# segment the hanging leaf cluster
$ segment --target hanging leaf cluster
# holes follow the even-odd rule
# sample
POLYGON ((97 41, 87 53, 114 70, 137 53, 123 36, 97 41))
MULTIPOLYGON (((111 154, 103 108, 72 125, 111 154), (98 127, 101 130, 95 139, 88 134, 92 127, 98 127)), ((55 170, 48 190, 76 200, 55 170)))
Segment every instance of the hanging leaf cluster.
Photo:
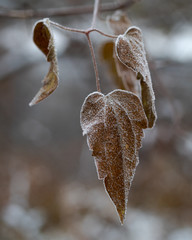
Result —
MULTIPOLYGON (((105 95, 100 92, 94 92, 88 95, 83 103, 80 115, 80 122, 84 135, 87 135, 87 142, 94 158, 99 180, 103 180, 105 188, 115 206, 119 216, 121 223, 123 223, 126 213, 129 192, 139 160, 138 152, 142 145, 142 138, 145 136, 143 130, 154 126, 156 118, 156 112, 154 103, 155 99, 149 70, 141 31, 139 28, 132 26, 127 17, 123 15, 116 15, 108 19, 110 26, 117 37, 114 44, 114 51, 113 55, 117 73, 124 86, 125 90, 117 89, 105 95)), ((44 19, 36 23, 33 33, 33 39, 38 48, 42 51, 50 65, 49 70, 43 81, 43 85, 30 104, 31 106, 41 101, 50 95, 56 88, 58 84, 58 73, 57 60, 53 36, 50 26, 50 19, 44 19)))
MULTIPOLYGON (((127 91, 120 90, 115 90, 107 95, 97 92, 90 94, 85 100, 82 107, 80 120, 83 134, 87 136, 87 140, 89 148, 92 152, 95 162, 99 179, 103 180, 104 186, 117 210, 121 223, 124 221, 127 209, 128 195, 138 162, 139 162, 138 151, 141 146, 141 141, 144 135, 143 129, 153 127, 156 119, 156 114, 154 101, 155 99, 151 81, 150 73, 147 62, 141 30, 136 27, 129 27, 124 33, 119 35, 115 42, 114 58, 118 75, 122 78, 122 81, 127 91), (138 88, 138 80, 140 80, 141 94, 138 88)), ((126 18, 120 17, 118 24, 111 20, 110 21, 115 34, 120 32, 126 25, 131 23, 126 18)))

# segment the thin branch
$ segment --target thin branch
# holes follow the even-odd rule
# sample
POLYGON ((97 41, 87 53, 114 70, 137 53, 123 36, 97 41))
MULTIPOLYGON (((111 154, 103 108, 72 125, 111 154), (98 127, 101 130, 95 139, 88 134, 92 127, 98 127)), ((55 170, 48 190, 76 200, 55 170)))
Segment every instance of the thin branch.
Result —
POLYGON ((95 28, 91 29, 90 28, 89 32, 97 32, 102 35, 109 38, 115 39, 119 36, 115 35, 107 34, 95 28))
POLYGON ((79 33, 88 34, 92 32, 97 32, 102 35, 109 38, 115 39, 119 36, 115 35, 107 34, 95 28, 91 29, 93 28, 91 28, 87 30, 83 30, 69 27, 64 26, 52 21, 50 21, 50 24, 60 29, 68 31, 75 32, 79 33))
MULTIPOLYGON (((82 6, 74 7, 52 8, 50 9, 41 9, 33 10, 35 9, 20 10, 14 9, 0 8, 0 17, 19 18, 36 18, 43 17, 64 16, 70 15, 85 14, 92 13, 94 8, 92 5, 84 6, 80 5, 82 6)), ((103 4, 99 7, 99 11, 102 12, 113 11, 128 8, 140 0, 124 0, 123 2, 115 3, 111 3, 103 4)))
POLYGON ((88 43, 90 50, 92 58, 92 60, 94 68, 96 80, 96 85, 98 93, 99 92, 101 92, 100 83, 98 69, 95 55, 91 40, 89 36, 89 34, 86 34, 88 41, 88 43))
POLYGON ((50 21, 50 24, 60 29, 73 32, 81 33, 86 34, 87 32, 88 31, 84 30, 68 27, 64 26, 52 21, 50 21))
POLYGON ((97 16, 98 16, 98 13, 100 4, 100 0, 95 0, 94 8, 92 21, 91 28, 93 29, 95 25, 97 16))

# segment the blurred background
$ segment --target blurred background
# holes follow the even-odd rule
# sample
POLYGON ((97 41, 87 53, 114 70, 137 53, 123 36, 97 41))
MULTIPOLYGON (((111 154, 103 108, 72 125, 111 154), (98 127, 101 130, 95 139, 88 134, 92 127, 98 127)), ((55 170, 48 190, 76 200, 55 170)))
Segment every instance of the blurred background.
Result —
MULTIPOLYGON (((55 92, 44 101, 33 107, 29 107, 28 104, 41 86, 41 81, 47 72, 49 65, 42 54, 32 42, 32 29, 35 22, 44 17, 20 19, 0 16, 0 239, 5 240, 77 240, 115 239, 142 240, 192 240, 192 234, 192 114, 192 17, 191 13, 192 1, 188 0, 175 0, 171 1, 161 0, 141 0, 125 11, 133 23, 142 29, 145 41, 155 94, 158 119, 154 129, 145 131, 145 138, 143 142, 143 147, 140 151, 140 160, 129 196, 127 219, 122 227, 119 222, 118 217, 112 203, 105 192, 102 182, 98 180, 93 159, 86 143, 86 137, 82 136, 79 120, 80 108, 86 96, 96 90, 94 72, 86 39, 82 34, 64 32, 54 29, 59 66, 60 83, 55 92)), ((95 2, 86 0, 45 0, 0 0, 0 15, 7 9, 45 9, 89 5, 95 2)), ((117 88, 115 78, 103 53, 103 47, 110 40, 93 32, 91 36, 96 51, 103 94, 117 88)), ((92 14, 87 14, 58 17, 51 17, 52 20, 64 25, 83 29, 90 26, 92 14)), ((114 12, 102 12, 97 22, 97 27, 108 33, 112 33, 104 20, 114 12)), ((103 0, 102 3, 114 3, 119 2, 114 0, 107 1, 103 0)))

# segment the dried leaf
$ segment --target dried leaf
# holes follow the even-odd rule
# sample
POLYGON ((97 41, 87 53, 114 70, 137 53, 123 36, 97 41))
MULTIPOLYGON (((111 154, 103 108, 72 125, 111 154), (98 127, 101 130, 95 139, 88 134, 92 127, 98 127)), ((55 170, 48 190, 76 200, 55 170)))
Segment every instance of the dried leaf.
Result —
MULTIPOLYGON (((121 78, 124 89, 125 89, 139 95, 139 84, 137 80, 136 82, 136 75, 134 71, 130 69, 129 69, 120 61, 116 55, 116 52, 114 47, 113 49, 113 53, 114 61, 116 66, 116 70, 119 77, 121 78)), ((122 34, 127 30, 130 25, 131 27, 131 22, 127 16, 121 11, 117 11, 111 16, 109 16, 107 20, 109 25, 113 32, 113 34, 117 35, 122 34)))
POLYGON ((122 224, 125 217, 127 207, 128 195, 130 188, 138 162, 138 151, 141 146, 141 141, 144 135, 142 130, 147 127, 147 120, 141 103, 138 97, 134 94, 130 92, 122 90, 115 90, 106 96, 98 92, 91 93, 85 100, 81 110, 81 125, 84 135, 87 134, 88 145, 94 157, 98 174, 98 178, 103 180, 106 190, 115 206, 119 215, 122 224))
POLYGON ((49 70, 47 74, 43 80, 43 85, 40 89, 39 91, 30 103, 29 105, 31 106, 38 103, 39 102, 46 98, 57 88, 58 84, 58 70, 56 53, 54 43, 53 35, 50 28, 50 24, 49 19, 44 19, 38 22, 37 22, 34 28, 33 33, 33 38, 34 42, 40 50, 44 53, 46 57, 48 62, 50 62, 50 65, 49 70))
POLYGON ((137 76, 137 78, 141 80, 142 96, 142 101, 144 108, 148 121, 148 126, 149 128, 153 127, 156 119, 155 103, 154 105, 155 98, 152 86, 151 77, 146 58, 146 56, 141 30, 138 28, 134 27, 130 27, 123 35, 119 35, 116 41, 116 52, 119 59, 119 60, 129 68, 136 72, 137 76))

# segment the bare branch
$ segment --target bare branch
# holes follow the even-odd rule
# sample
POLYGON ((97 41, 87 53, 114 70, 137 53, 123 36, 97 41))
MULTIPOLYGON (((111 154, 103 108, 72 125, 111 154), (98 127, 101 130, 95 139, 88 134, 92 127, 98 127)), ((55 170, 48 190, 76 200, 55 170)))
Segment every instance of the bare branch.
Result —
MULTIPOLYGON (((0 17, 19 18, 36 18, 40 17, 44 18, 45 17, 62 16, 84 14, 92 13, 94 8, 91 4, 87 6, 69 7, 58 8, 44 9, 39 9, 35 10, 33 9, 21 10, 2 8, 0 8, 0 17)), ((124 0, 123 2, 119 3, 114 3, 102 4, 99 8, 100 12, 114 11, 116 10, 128 8, 140 0, 124 0)))

